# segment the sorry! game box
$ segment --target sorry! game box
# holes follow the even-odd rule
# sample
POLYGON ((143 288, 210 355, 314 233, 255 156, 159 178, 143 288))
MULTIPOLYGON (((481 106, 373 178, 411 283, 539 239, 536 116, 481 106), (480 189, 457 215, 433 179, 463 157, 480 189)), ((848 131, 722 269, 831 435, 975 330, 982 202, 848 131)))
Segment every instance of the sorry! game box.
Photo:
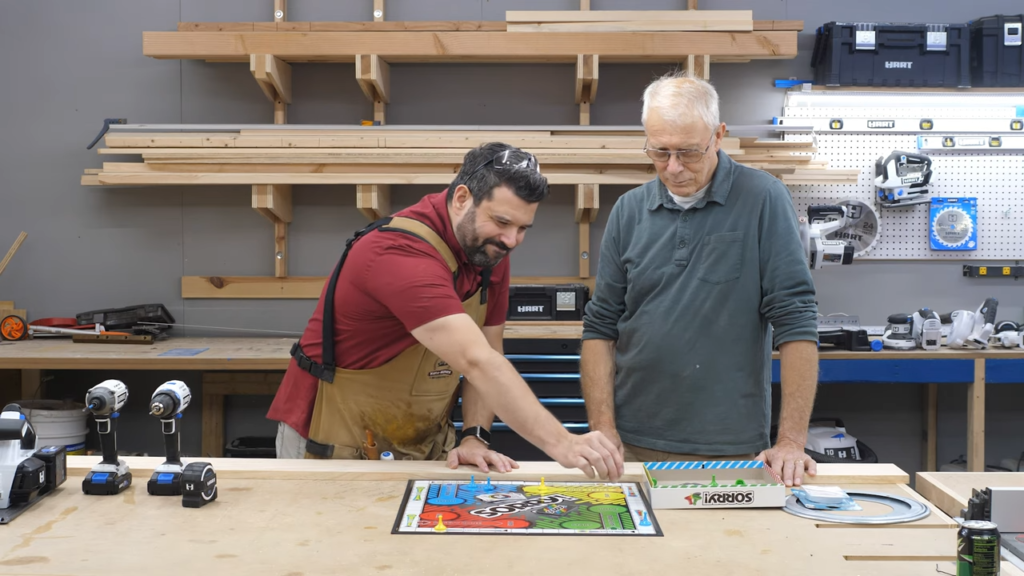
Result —
POLYGON ((479 481, 474 477, 467 481, 410 480, 393 529, 392 534, 479 534, 663 536, 662 531, 651 512, 644 492, 637 483, 574 482, 498 481, 479 481))

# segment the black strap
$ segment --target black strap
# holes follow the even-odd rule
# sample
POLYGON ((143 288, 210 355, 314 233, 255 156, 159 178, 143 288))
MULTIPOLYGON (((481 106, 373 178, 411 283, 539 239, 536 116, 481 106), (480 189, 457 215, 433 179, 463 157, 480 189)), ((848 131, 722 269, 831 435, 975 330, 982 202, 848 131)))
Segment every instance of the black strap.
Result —
POLYGON ((487 304, 488 291, 492 269, 490 268, 484 268, 481 272, 481 294, 480 298, 481 304, 487 304))
POLYGON ((333 375, 336 367, 335 360, 334 333, 334 296, 339 276, 342 268, 352 247, 356 241, 370 232, 390 223, 392 218, 389 216, 376 221, 359 231, 347 241, 345 249, 334 270, 330 279, 325 298, 322 322, 322 369, 331 375, 327 382, 333 382, 333 375))
POLYGON ((329 444, 322 444, 310 438, 306 442, 306 452, 314 456, 322 458, 328 459, 333 458, 334 446, 329 444))
MULTIPOLYGON (((300 368, 321 380, 332 383, 336 367, 334 339, 335 328, 334 297, 341 270, 354 243, 367 234, 375 230, 404 233, 427 242, 423 237, 407 230, 395 228, 382 228, 391 222, 393 218, 389 216, 376 221, 357 232, 353 237, 346 241, 345 249, 330 277, 325 297, 322 324, 322 361, 317 363, 306 355, 298 341, 293 344, 290 355, 295 358, 300 368)), ((486 294, 490 276, 490 269, 486 269, 481 272, 483 286, 482 303, 486 303, 486 294)), ((458 269, 453 274, 453 287, 457 285, 458 269)), ((313 451, 307 450, 316 455, 313 451)))

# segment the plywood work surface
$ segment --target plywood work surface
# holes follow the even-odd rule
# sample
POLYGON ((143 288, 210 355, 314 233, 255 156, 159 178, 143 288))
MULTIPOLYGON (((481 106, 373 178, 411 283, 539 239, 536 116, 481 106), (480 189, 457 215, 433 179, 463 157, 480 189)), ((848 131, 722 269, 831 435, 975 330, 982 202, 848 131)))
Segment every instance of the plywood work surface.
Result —
MULTIPOLYGON (((560 558, 559 571, 568 574, 677 573, 681 565, 690 573, 736 574, 923 575, 936 573, 936 565, 951 562, 955 554, 955 530, 943 523, 943 516, 908 525, 872 527, 824 527, 776 509, 742 510, 654 511, 665 537, 621 537, 614 542, 582 536, 391 535, 408 478, 435 472, 438 478, 467 478, 476 469, 449 470, 441 463, 367 462, 313 462, 328 471, 355 467, 364 480, 329 480, 314 471, 306 478, 272 478, 275 468, 289 468, 296 464, 263 459, 245 464, 249 469, 262 468, 265 476, 259 479, 232 476, 228 459, 212 461, 220 469, 218 500, 202 509, 184 509, 179 498, 149 496, 144 489, 148 474, 141 460, 127 459, 136 477, 127 492, 110 497, 84 496, 80 490, 84 460, 73 459, 72 474, 60 490, 2 529, 5 537, 0 540, 0 572, 28 575, 66 574, 107 576, 115 566, 117 573, 157 575, 199 573, 271 575, 368 574, 514 574, 551 572, 552 559, 560 558), (412 463, 416 469, 407 475, 402 469, 412 463), (386 479, 373 479, 375 469, 386 479)), ((516 476, 538 476, 557 464, 523 463, 516 476)), ((907 495, 906 487, 891 483, 880 487, 907 495)), ((1022 576, 1009 566, 1002 573, 1022 576)), ((850 476, 836 467, 836 474, 850 476)))

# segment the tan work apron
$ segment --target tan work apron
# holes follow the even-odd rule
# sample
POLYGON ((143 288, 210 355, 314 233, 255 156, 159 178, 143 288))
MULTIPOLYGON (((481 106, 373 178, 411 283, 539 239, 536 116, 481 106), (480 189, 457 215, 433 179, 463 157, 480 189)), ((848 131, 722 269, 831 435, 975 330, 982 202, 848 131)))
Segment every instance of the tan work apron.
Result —
MULTIPOLYGON (((456 399, 460 378, 447 363, 420 343, 416 343, 382 366, 364 370, 335 369, 333 383, 320 379, 308 439, 321 446, 320 455, 314 455, 307 451, 305 458, 323 458, 322 445, 333 447, 330 457, 336 459, 358 459, 367 458, 362 446, 367 440, 366 430, 372 431, 378 454, 391 450, 396 460, 444 460, 455 444, 456 434, 450 415, 456 399)), ((442 255, 454 275, 458 267, 457 260, 447 245, 432 229, 420 222, 395 216, 383 230, 390 228, 410 232, 428 242, 442 255)), ((482 327, 486 317, 486 286, 462 302, 465 312, 470 315, 478 326, 482 327)))

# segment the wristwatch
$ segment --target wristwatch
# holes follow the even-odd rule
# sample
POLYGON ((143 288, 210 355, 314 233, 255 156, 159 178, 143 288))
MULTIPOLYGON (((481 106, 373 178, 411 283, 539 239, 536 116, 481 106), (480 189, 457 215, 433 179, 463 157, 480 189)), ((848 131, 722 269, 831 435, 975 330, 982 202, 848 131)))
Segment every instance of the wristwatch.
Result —
POLYGON ((479 426, 473 426, 464 429, 462 432, 460 442, 467 437, 474 437, 489 446, 491 443, 491 435, 489 431, 479 426))

